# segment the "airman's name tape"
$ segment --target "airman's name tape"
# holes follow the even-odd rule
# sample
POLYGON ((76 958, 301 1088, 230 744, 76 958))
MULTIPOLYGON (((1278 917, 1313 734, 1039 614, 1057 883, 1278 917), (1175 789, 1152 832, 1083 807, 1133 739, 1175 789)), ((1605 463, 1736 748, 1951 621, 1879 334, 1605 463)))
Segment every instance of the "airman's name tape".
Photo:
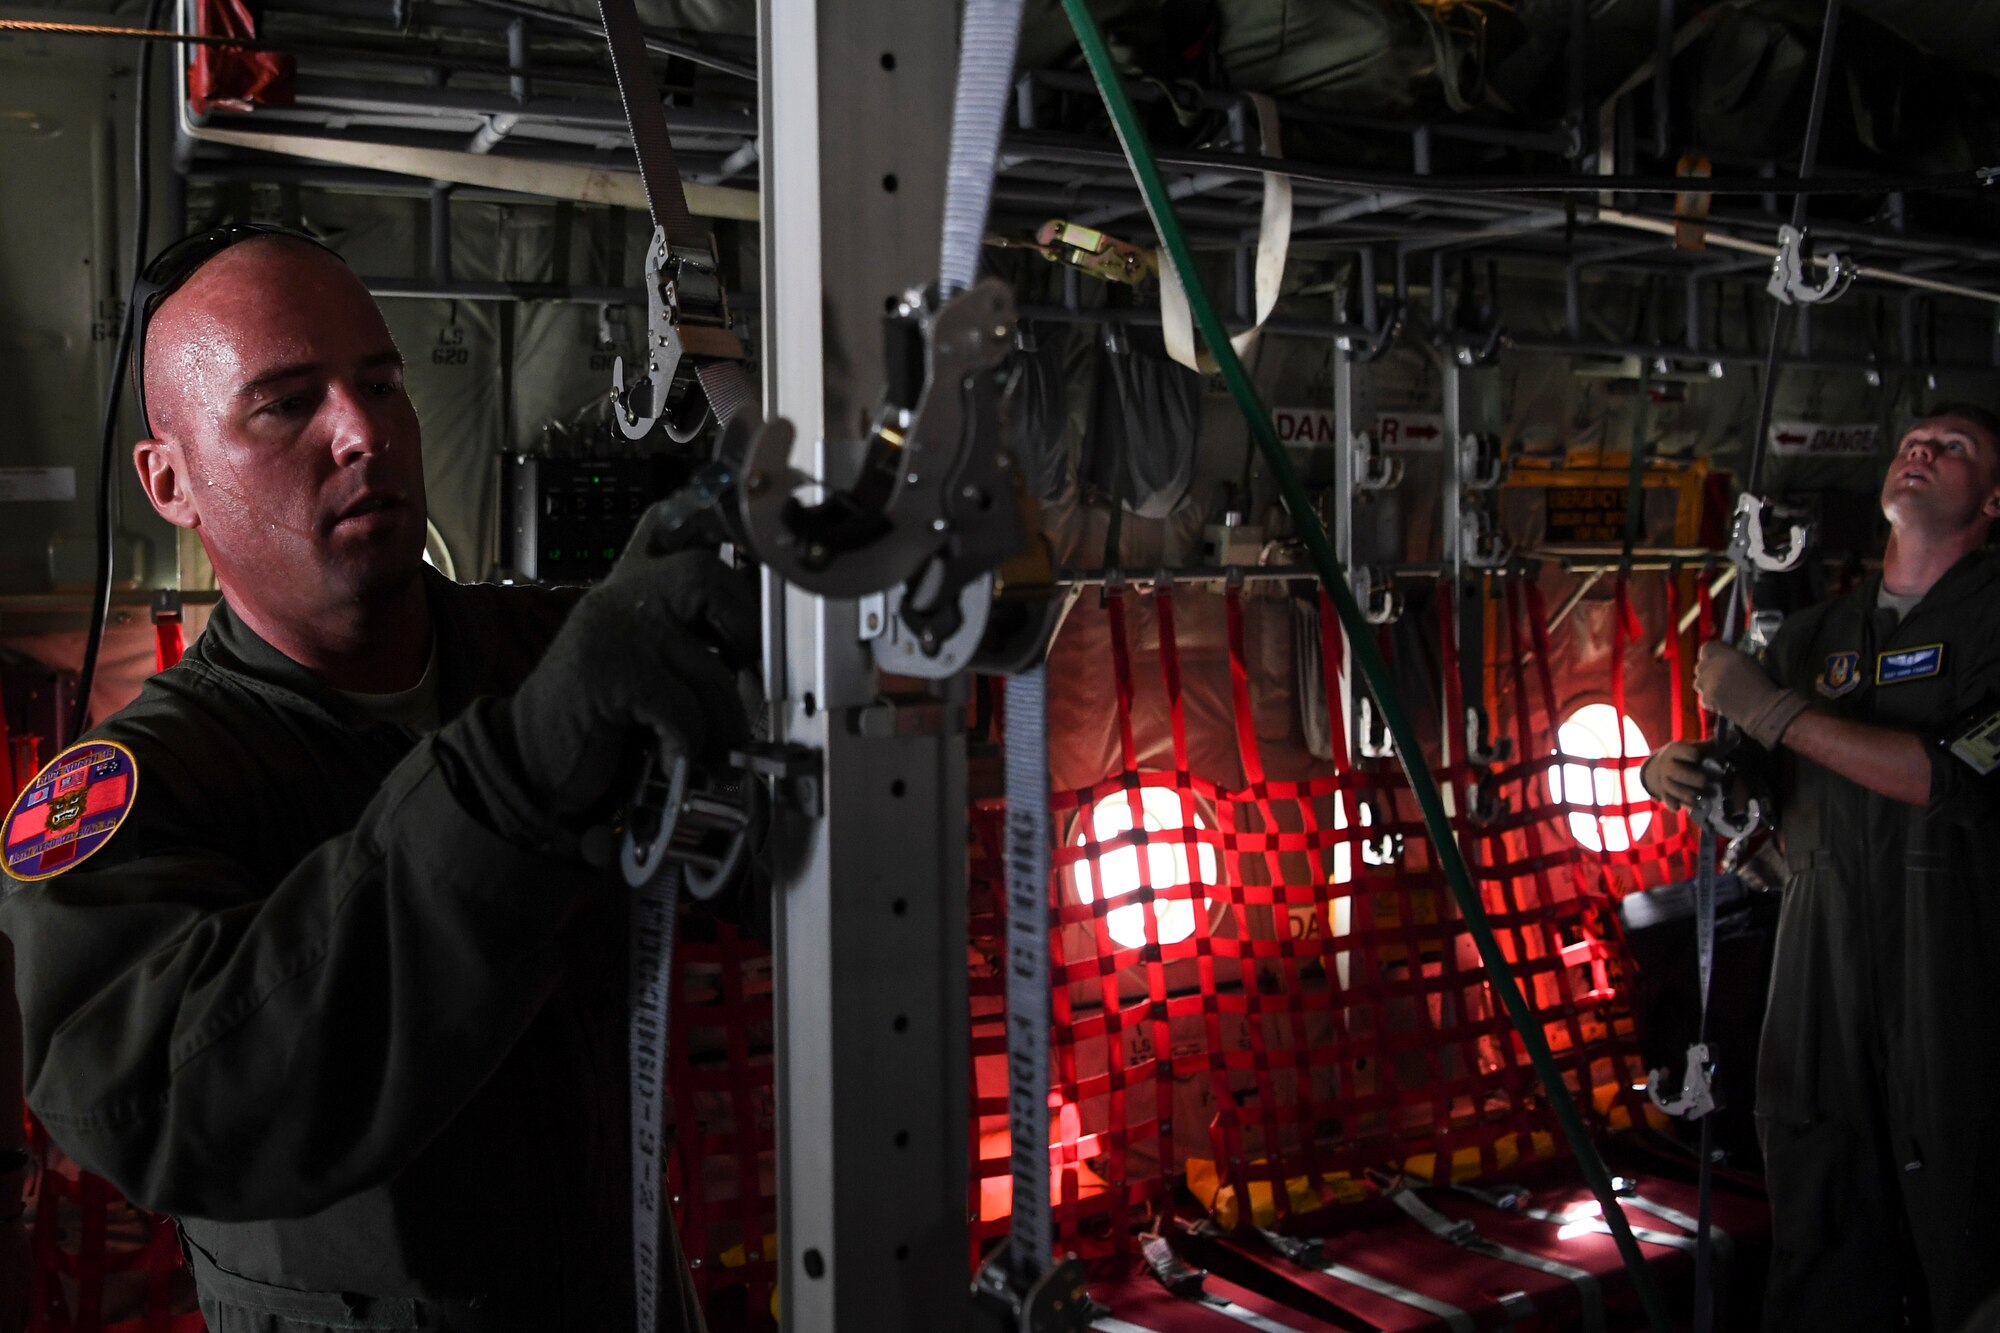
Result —
POLYGON ((1892 650, 1879 653, 1876 662, 1875 684, 1881 686, 1937 676, 1942 673, 1945 647, 1942 643, 1913 648, 1892 650))
POLYGON ((138 785, 138 766, 132 752, 116 742, 90 741, 68 747, 47 764, 17 798, 0 830, 6 874, 19 882, 43 880, 67 872, 102 848, 123 824, 132 809, 138 785))

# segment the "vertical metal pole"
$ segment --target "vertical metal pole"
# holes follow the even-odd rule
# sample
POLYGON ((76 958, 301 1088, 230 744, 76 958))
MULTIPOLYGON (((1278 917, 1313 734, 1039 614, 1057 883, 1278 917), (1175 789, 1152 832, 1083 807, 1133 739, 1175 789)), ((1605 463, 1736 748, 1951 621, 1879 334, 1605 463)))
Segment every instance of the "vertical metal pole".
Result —
MULTIPOLYGON (((1331 539, 1339 564, 1353 585, 1356 581, 1354 519, 1356 470, 1354 445, 1358 432, 1373 430, 1373 419, 1358 420, 1355 384, 1356 369, 1345 338, 1337 341, 1333 353, 1333 377, 1336 450, 1331 505, 1331 539)), ((1345 750, 1352 757, 1360 754, 1353 672, 1353 650, 1343 633, 1343 659, 1337 666, 1342 721, 1347 732, 1345 750)), ((1349 819, 1359 818, 1350 807, 1349 819)), ((1373 266, 1364 264, 1364 272, 1373 266)))
MULTIPOLYGON (((1449 602, 1455 626, 1461 623, 1458 612, 1465 585, 1463 522, 1465 510, 1465 459, 1460 444, 1465 428, 1463 373, 1455 346, 1443 347, 1443 428, 1446 465, 1442 491, 1441 535, 1443 568, 1437 595, 1449 602)), ((1464 741, 1465 717, 1453 715, 1448 706, 1449 690, 1441 678, 1439 699, 1440 733, 1440 770, 1448 770, 1457 760, 1464 741)), ((1456 805, 1456 784, 1446 783, 1443 788, 1447 799, 1456 805)), ((1461 634, 1460 654, 1463 659, 1465 647, 1461 634)))
MULTIPOLYGON (((969 1042, 966 967, 967 803, 960 685, 900 707, 888 702, 858 636, 858 605, 771 587, 766 620, 785 634, 782 658, 768 661, 782 738, 817 747, 824 757, 823 811, 780 830, 774 919, 781 1323, 791 1333, 860 1329, 907 1333, 970 1326, 966 1204, 969 1042)), ((764 376, 767 410, 797 427, 794 466, 806 475, 846 485, 859 464, 862 420, 883 384, 881 321, 887 303, 909 287, 935 281, 958 24, 957 6, 925 0, 881 0, 865 5, 759 0, 764 376)))

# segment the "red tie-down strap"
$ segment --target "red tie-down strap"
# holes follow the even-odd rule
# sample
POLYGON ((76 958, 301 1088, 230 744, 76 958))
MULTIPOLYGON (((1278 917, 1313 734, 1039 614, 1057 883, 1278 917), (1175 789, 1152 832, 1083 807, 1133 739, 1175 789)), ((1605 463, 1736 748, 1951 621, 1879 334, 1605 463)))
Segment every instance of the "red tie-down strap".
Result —
POLYGON ((743 1292, 726 1303, 746 1309, 750 1328, 769 1328, 777 1271, 774 1243, 777 1230, 771 960, 768 948, 694 908, 684 907, 681 927, 676 933, 675 996, 667 1087, 674 1112, 675 1142, 668 1164, 667 1189, 698 1298, 713 1310, 720 1294, 735 1287, 743 1292))
MULTIPOLYGON (((248 112, 259 106, 280 107, 294 104, 296 63, 292 55, 230 47, 198 46, 190 62, 188 84, 190 107, 199 116, 218 110, 248 112)), ((196 31, 202 35, 257 38, 259 25, 256 10, 245 0, 196 0, 196 31)))
MULTIPOLYGON (((1718 631, 1712 591, 1709 582, 1705 577, 1697 579, 1697 609, 1696 642, 1697 649, 1716 639, 1718 631)), ((1700 739, 1706 740, 1710 738, 1711 719, 1707 710, 1697 708, 1697 716, 1699 724, 1700 739)))
MULTIPOLYGON (((1665 580, 1665 617, 1664 658, 1668 669, 1670 698, 1670 739, 1676 741, 1686 739, 1685 693, 1688 686, 1680 625, 1682 612, 1679 570, 1670 568, 1665 580)), ((1684 838, 1689 832, 1690 816, 1684 808, 1675 817, 1676 828, 1684 838)), ((1706 734, 1706 719, 1697 708, 1696 714, 1704 739, 1706 734)))

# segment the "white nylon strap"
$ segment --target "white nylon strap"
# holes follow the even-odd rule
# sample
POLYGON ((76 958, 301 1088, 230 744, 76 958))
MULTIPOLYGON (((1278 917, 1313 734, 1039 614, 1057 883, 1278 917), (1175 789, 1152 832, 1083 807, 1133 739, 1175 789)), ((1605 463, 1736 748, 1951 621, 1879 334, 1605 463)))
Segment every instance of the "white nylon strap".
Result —
MULTIPOLYGON (((1230 341, 1240 359, 1256 344, 1262 327, 1274 309, 1282 287, 1292 229, 1293 197, 1291 178, 1283 172, 1263 172, 1263 198, 1255 267, 1255 324, 1230 341)), ((1164 246, 1158 253, 1163 332, 1167 353, 1178 363, 1206 374, 1218 373, 1218 365, 1209 351, 1197 351, 1191 312, 1181 278, 1164 246)), ((1256 110, 1261 154, 1275 158, 1282 152, 1279 114, 1274 101, 1261 93, 1244 94, 1256 110)))
POLYGON ((1321 1273, 1418 1309, 1442 1319, 1453 1333, 1476 1333, 1475 1323, 1465 1311, 1452 1305, 1343 1264, 1331 1263, 1318 1267, 1321 1273))
MULTIPOLYGON (((1627 1201, 1690 1233, 1698 1233, 1699 1227, 1696 1219, 1677 1209, 1634 1194, 1627 1201)), ((1708 1233, 1719 1264, 1727 1264, 1732 1251, 1732 1241, 1727 1232, 1711 1220, 1708 1233)))
POLYGON ((1469 1223, 1455 1223, 1418 1198, 1409 1189, 1398 1189, 1389 1196, 1400 1209, 1434 1235, 1455 1246, 1564 1279, 1573 1285, 1578 1293, 1585 1333, 1603 1333, 1606 1327, 1602 1290, 1597 1278, 1587 1270, 1541 1255, 1504 1245, 1481 1234, 1469 1223))
MULTIPOLYGON (((1195 1303, 1262 1333, 1301 1333, 1307 1326, 1282 1323, 1262 1315, 1241 1305, 1216 1296, 1204 1295, 1191 1299, 1195 1303)), ((1093 1321, 1090 1327, 1098 1333, 1164 1333, 1164 1330, 1156 1330, 1105 1315, 1093 1321)))
POLYGON ((1300 1333, 1299 1326, 1282 1323, 1261 1315, 1238 1304, 1215 1296, 1205 1295, 1197 1298, 1198 1303, 1262 1333, 1300 1333))

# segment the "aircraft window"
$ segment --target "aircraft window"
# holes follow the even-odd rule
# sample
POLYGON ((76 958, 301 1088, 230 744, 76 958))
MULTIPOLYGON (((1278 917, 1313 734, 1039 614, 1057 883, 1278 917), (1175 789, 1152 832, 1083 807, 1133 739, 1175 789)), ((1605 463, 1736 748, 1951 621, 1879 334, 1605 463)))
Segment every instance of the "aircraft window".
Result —
MULTIPOLYGON (((1618 721, 1616 712, 1609 703, 1592 703, 1576 709, 1562 724, 1558 733, 1558 751, 1577 760, 1613 760, 1614 765, 1594 768, 1584 763, 1567 763, 1548 771, 1549 792, 1553 801, 1593 805, 1621 805, 1615 762, 1618 756, 1618 721)), ((1624 851, 1645 834, 1653 818, 1651 809, 1635 810, 1628 819, 1618 816, 1600 817, 1572 811, 1567 819, 1571 836, 1589 851, 1624 851)), ((1641 760, 1651 753, 1649 741, 1634 720, 1628 715, 1623 724, 1625 755, 1630 760, 1641 760)), ((1650 799, 1640 779, 1639 766, 1635 763, 1624 773, 1624 804, 1647 805, 1650 799)))
MULTIPOLYGON (((1152 904, 1159 943, 1167 946, 1188 939, 1196 927, 1192 897, 1166 897, 1165 889, 1191 883, 1188 852, 1185 843, 1148 843, 1146 880, 1159 896, 1152 904)), ((1106 900, 1129 894, 1141 888, 1138 848, 1128 844, 1076 862, 1074 876, 1079 901, 1086 904, 1095 900, 1099 881, 1106 900)), ((1149 833, 1167 833, 1184 828, 1180 794, 1170 789, 1145 787, 1139 792, 1144 829, 1149 833)), ((1098 801, 1089 814, 1094 840, 1104 842, 1132 829, 1130 801, 1126 792, 1114 792, 1098 801)), ((1144 903, 1112 909, 1105 920, 1111 937, 1120 946, 1131 949, 1145 945, 1144 903)), ((1215 848, 1201 843, 1196 849, 1194 870, 1201 884, 1212 885, 1218 879, 1215 848)), ((1077 847, 1089 844, 1081 826, 1072 840, 1077 847)), ((1193 815, 1195 829, 1208 827, 1197 810, 1193 815)))

